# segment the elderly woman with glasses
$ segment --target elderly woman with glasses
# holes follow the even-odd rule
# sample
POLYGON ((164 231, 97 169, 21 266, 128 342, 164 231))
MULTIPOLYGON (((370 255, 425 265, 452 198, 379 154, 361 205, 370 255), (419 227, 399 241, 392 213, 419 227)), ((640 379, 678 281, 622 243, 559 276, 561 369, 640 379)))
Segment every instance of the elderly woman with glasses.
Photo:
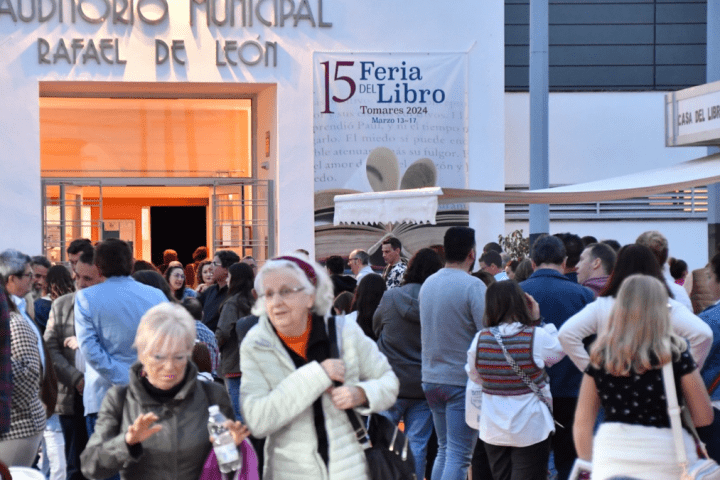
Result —
POLYGON ((355 322, 341 318, 336 319, 337 340, 341 358, 331 358, 328 325, 333 299, 333 285, 324 269, 306 257, 298 255, 280 257, 266 262, 255 279, 255 289, 260 296, 252 312, 260 317, 258 325, 249 332, 241 344, 240 365, 242 373, 241 398, 244 419, 257 437, 266 437, 264 480, 353 480, 369 478, 365 456, 344 410, 354 408, 361 414, 382 411, 393 405, 399 389, 399 383, 386 358, 355 322))
MULTIPOLYGON (((89 478, 107 478, 119 472, 122 479, 172 479, 197 480, 203 472, 203 466, 212 447, 207 428, 208 406, 217 405, 227 418, 235 419, 229 396, 219 384, 198 380, 198 368, 189 360, 195 343, 195 321, 181 305, 164 303, 150 309, 144 316, 138 328, 135 341, 139 361, 132 366, 129 386, 113 386, 104 398, 94 431, 81 457, 83 475, 89 478)), ((238 446, 250 433, 240 422, 228 420, 226 424, 238 446)))

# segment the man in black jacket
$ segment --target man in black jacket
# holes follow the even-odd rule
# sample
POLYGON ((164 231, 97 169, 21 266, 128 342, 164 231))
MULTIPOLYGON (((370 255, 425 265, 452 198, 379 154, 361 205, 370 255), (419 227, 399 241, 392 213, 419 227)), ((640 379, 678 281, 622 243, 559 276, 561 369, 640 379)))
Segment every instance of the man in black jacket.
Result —
POLYGON ((336 297, 341 293, 346 291, 354 294, 357 282, 352 276, 344 275, 345 267, 345 262, 342 257, 334 255, 327 258, 325 264, 327 270, 333 283, 334 291, 334 296, 336 297))

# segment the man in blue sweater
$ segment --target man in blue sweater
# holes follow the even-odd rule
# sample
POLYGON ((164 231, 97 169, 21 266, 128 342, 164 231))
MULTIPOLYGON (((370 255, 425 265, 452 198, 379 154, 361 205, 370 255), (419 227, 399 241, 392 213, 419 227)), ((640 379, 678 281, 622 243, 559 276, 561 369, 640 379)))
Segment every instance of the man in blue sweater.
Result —
POLYGON ((137 359, 137 353, 133 345, 140 320, 147 310, 168 300, 161 290, 137 282, 130 276, 132 268, 132 251, 127 243, 118 239, 110 238, 98 244, 94 254, 94 263, 105 281, 76 292, 74 311, 75 329, 79 347, 86 362, 85 381, 83 399, 88 435, 92 435, 103 398, 112 385, 128 385, 130 368, 137 359))
MULTIPOLYGON (((559 238, 552 236, 542 236, 536 240, 532 248, 531 257, 535 271, 529 278, 520 284, 524 291, 533 296, 540 306, 540 312, 545 321, 553 324, 559 329, 565 321, 595 299, 591 290, 578 284, 564 275, 566 260, 565 246, 559 238)), ((567 480, 576 456, 572 435, 574 415, 582 374, 567 356, 560 362, 546 370, 549 376, 554 408, 554 418, 565 428, 558 428, 553 438, 554 458, 559 480, 567 480)))

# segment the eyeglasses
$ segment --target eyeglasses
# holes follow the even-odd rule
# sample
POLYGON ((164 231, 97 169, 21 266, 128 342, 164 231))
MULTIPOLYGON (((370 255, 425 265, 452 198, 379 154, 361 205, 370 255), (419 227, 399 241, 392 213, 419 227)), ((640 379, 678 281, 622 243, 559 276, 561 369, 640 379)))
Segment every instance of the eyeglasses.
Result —
POLYGON ((187 362, 190 356, 189 352, 182 354, 178 354, 169 356, 156 354, 150 355, 150 359, 153 363, 158 365, 167 363, 169 360, 175 364, 179 364, 187 362))
POLYGON ((265 299, 266 303, 267 302, 271 301, 275 296, 279 296, 280 300, 284 300, 293 295, 305 289, 305 287, 301 287, 289 288, 284 288, 278 291, 279 292, 268 291, 260 295, 259 294, 259 298, 265 299))
POLYGON ((185 275, 182 273, 174 273, 170 275, 170 278, 185 279, 185 275))

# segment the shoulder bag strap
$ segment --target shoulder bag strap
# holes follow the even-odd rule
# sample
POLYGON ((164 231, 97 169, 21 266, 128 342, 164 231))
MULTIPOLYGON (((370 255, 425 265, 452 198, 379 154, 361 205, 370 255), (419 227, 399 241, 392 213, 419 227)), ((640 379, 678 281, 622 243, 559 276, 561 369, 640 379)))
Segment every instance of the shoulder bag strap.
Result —
POLYGON ((126 402, 126 398, 129 387, 128 385, 124 385, 119 388, 120 392, 118 396, 119 400, 119 408, 121 421, 122 423, 122 417, 124 413, 124 407, 126 402))
POLYGON ((198 382, 202 385, 202 389, 208 401, 208 406, 211 406, 216 404, 216 398, 213 394, 209 382, 208 382, 201 380, 198 382))
POLYGON ((330 316, 327 321, 327 330, 329 341, 330 358, 339 358, 339 349, 337 341, 336 316, 330 316))
MULTIPOLYGON (((523 372, 517 363, 508 352, 502 340, 502 337, 498 328, 493 326, 490 331, 503 351, 506 360, 510 365, 513 370, 540 400, 543 403, 547 406, 552 416, 553 410, 551 403, 549 401, 541 391, 539 387, 523 372)), ((563 429, 564 427, 556 421, 554 422, 563 429)))
POLYGON ((668 413, 674 440, 677 460, 685 473, 687 470, 687 458, 682 433, 681 410, 679 406, 675 387, 675 383, 673 371, 672 362, 667 362, 662 369, 664 388, 667 401, 668 413))
MULTIPOLYGON (((364 449, 367 449, 372 447, 367 429, 364 424, 360 420, 354 409, 346 409, 345 411, 351 424, 357 439, 364 449)), ((330 358, 339 358, 339 350, 336 323, 336 316, 331 316, 327 322, 327 330, 330 346, 330 358)), ((340 382, 333 382, 336 387, 342 385, 340 382)))
POLYGON ((683 423, 693 437, 700 454, 706 458, 710 458, 708 454, 704 443, 700 439, 689 412, 686 408, 679 406, 675 387, 670 389, 669 386, 675 386, 675 380, 671 361, 664 365, 662 370, 664 387, 668 406, 668 411, 675 444, 677 452, 678 461, 685 469, 687 465, 687 461, 682 434, 683 423))

